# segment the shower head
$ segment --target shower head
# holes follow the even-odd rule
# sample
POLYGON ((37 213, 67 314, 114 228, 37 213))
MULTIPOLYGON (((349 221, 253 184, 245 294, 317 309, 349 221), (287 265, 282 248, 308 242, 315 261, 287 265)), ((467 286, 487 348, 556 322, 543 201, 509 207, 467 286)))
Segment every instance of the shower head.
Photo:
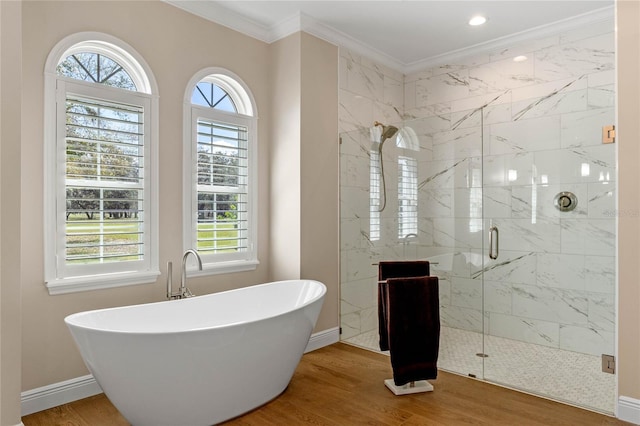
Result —
POLYGON ((388 126, 383 126, 383 130, 381 140, 383 141, 394 136, 398 131, 398 128, 390 125, 388 126))
POLYGON ((382 132, 380 140, 380 144, 381 144, 388 139, 392 137, 398 132, 398 128, 394 126, 388 125, 388 126, 376 121, 373 125, 382 127, 382 132))

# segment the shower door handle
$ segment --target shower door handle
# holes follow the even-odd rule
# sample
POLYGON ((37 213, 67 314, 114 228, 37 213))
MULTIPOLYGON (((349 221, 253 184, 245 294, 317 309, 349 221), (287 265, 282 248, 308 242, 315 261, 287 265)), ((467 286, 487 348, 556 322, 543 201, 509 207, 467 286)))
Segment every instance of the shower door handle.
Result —
POLYGON ((494 225, 489 228, 489 258, 493 260, 497 259, 499 254, 499 232, 497 226, 494 225), (494 242, 495 244, 495 254, 494 251, 494 242), (494 240, 494 233, 495 235, 495 243, 494 240))

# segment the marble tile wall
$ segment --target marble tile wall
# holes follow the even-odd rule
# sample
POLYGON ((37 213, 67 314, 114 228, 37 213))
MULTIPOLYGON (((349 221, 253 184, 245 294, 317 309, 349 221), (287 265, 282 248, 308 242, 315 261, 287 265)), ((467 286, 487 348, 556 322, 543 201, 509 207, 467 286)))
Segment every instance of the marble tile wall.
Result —
POLYGON ((615 296, 615 242, 616 190, 615 145, 601 144, 601 126, 614 123, 615 116, 613 20, 606 24, 573 30, 404 76, 349 52, 341 51, 340 126, 344 133, 341 147, 342 325, 344 338, 377 328, 375 265, 381 259, 429 258, 438 263, 431 268, 441 281, 441 316, 443 325, 595 355, 614 352, 615 296), (381 215, 381 238, 373 242, 369 237, 369 155, 375 144, 370 143, 368 129, 374 120, 412 128, 420 143, 420 152, 407 152, 388 142, 384 147, 388 205, 381 215), (407 244, 397 236, 397 155, 415 156, 419 165, 419 239, 407 244), (561 213, 552 202, 559 191, 571 191, 579 198, 576 210, 561 213), (500 254, 497 260, 488 259, 486 230, 496 224, 500 233, 500 254), (517 55, 527 55, 527 61, 513 62, 517 55))

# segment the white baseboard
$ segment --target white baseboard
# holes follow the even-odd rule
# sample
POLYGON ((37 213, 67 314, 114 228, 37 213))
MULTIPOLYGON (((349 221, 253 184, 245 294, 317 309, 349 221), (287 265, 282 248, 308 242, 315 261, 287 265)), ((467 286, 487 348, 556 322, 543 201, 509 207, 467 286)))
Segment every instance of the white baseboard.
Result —
POLYGON ((339 341, 340 337, 339 331, 339 327, 335 327, 335 328, 324 330, 320 332, 312 334, 310 338, 307 346, 305 350, 305 353, 330 345, 339 341))
MULTIPOLYGON (((81 377, 53 384, 39 388, 23 392, 21 395, 21 412, 23 416, 55 407, 64 404, 95 395, 103 392, 99 385, 95 380, 92 375, 87 375, 81 377)), ((313 334, 310 338, 305 353, 330 345, 339 341, 339 327, 326 330, 313 334)))
POLYGON ((635 424, 640 426, 640 400, 623 396, 618 397, 618 404, 617 417, 621 420, 635 424))
POLYGON ((92 375, 88 375, 26 391, 21 393, 21 411, 23 416, 51 408, 98 394, 103 392, 99 385, 95 380, 92 375))

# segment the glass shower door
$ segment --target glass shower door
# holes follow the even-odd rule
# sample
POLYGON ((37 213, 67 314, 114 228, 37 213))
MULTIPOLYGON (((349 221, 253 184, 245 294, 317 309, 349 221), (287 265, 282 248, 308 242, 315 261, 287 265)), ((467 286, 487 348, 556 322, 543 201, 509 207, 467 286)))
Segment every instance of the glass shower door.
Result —
POLYGON ((602 144, 600 128, 613 118, 613 109, 564 113, 552 109, 550 105, 570 96, 578 98, 585 90, 556 95, 559 99, 536 99, 518 106, 525 113, 518 115, 514 110, 511 120, 484 124, 483 189, 484 226, 486 245, 483 258, 483 305, 485 322, 484 345, 484 379, 511 387, 609 413, 613 413, 615 394, 614 375, 601 372, 601 354, 614 354, 614 306, 615 220, 611 212, 615 211, 615 146, 602 144))
POLYGON ((483 378, 483 348, 482 261, 484 240, 482 226, 482 130, 479 124, 479 114, 468 111, 460 115, 468 118, 456 121, 454 113, 444 119, 442 115, 404 123, 413 129, 420 139, 421 146, 419 168, 419 196, 421 257, 431 261, 431 275, 439 277, 441 332, 438 364, 441 369, 478 378, 483 378))

